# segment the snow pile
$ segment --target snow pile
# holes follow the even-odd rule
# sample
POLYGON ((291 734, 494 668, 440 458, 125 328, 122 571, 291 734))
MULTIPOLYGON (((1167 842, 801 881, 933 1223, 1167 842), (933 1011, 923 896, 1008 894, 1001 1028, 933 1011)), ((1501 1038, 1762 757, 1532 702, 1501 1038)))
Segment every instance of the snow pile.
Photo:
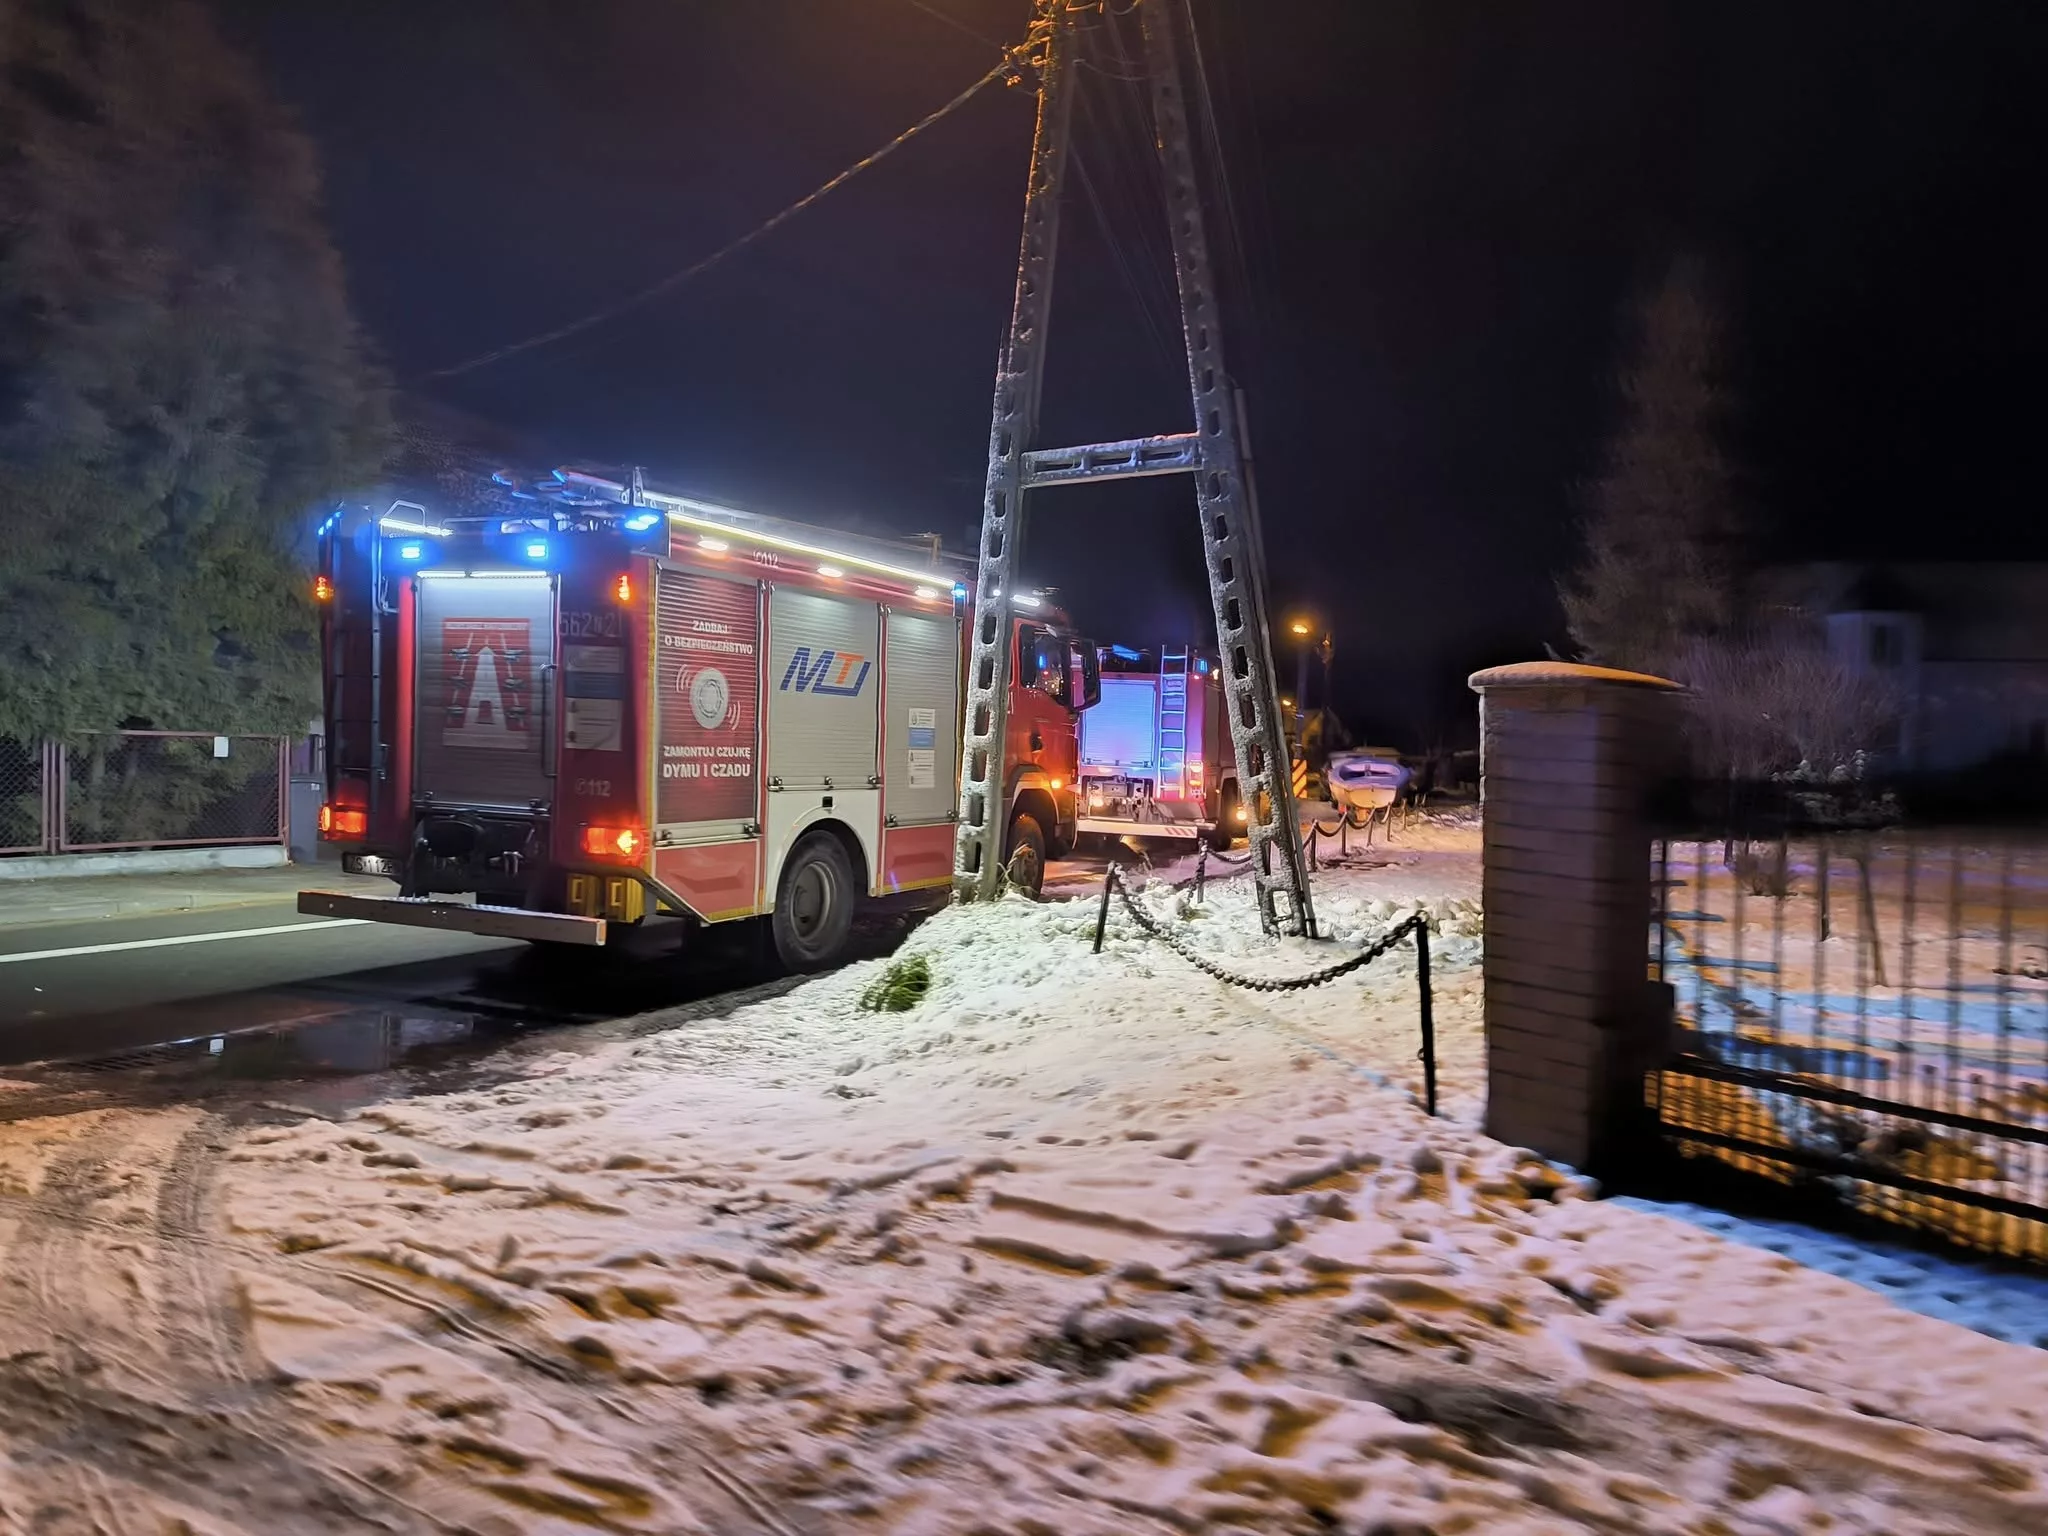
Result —
MULTIPOLYGON (((1010 901, 940 914, 907 947, 931 961, 931 993, 903 1014, 860 1009, 880 964, 857 966, 713 1021, 687 1014, 663 1033, 527 1057, 496 1087, 232 1134, 217 1125, 206 1198, 179 1194, 182 1160, 117 1116, 39 1160, 30 1121, 0 1130, 0 1170, 31 1204, 47 1188, 145 1213, 134 1231, 97 1236, 91 1287, 150 1295, 124 1329, 72 1330, 32 1382, 59 1402, 108 1393, 109 1362, 138 1359, 128 1414, 205 1469, 198 1485, 150 1460, 89 1468, 107 1508, 209 1510, 188 1529, 736 1532, 1004 1536, 1353 1531, 2036 1531, 2048 1528, 2048 1385, 2035 1354, 1894 1309, 1860 1288, 1656 1215, 1590 1203, 1576 1179, 1366 1079, 1415 1086, 1415 985, 1406 949, 1324 989, 1269 995, 1223 989, 1121 920, 1092 955, 1095 904, 1010 901), (158 1285, 157 1255, 204 1279, 210 1306, 158 1285), (124 1136, 149 1149, 117 1187, 81 1171, 123 1157, 124 1136)), ((1452 892, 1390 866, 1329 873, 1321 885, 1330 943, 1261 940, 1245 893, 1216 888, 1186 924, 1203 947, 1279 973, 1331 955, 1452 892)), ((1450 1098, 1469 1115, 1478 1094, 1478 969, 1446 957, 1437 1000, 1450 1098)), ((47 1471, 1 1384, 0 1509, 23 1520, 47 1471)))

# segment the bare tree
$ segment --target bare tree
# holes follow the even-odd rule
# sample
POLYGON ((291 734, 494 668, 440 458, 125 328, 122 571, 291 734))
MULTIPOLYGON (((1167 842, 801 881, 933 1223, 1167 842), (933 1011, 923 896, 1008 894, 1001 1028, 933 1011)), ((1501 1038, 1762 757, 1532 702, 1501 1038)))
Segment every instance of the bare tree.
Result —
POLYGON ((1703 262, 1680 256, 1633 307, 1633 340, 1618 382, 1624 412, 1585 496, 1585 560, 1559 588, 1572 636, 1587 659, 1652 672, 1675 671, 1693 640, 1725 633, 1735 620, 1740 528, 1728 464, 1719 445, 1727 404, 1722 382, 1721 329, 1703 262))
POLYGON ((1718 637, 1693 641, 1678 666, 1689 686, 1688 724, 1697 768, 1715 777, 1742 780, 1795 777, 1827 781, 1854 776, 1861 756, 1875 750, 1898 720, 1902 702, 1887 682, 1848 669, 1830 654, 1816 628, 1792 618, 1718 637))

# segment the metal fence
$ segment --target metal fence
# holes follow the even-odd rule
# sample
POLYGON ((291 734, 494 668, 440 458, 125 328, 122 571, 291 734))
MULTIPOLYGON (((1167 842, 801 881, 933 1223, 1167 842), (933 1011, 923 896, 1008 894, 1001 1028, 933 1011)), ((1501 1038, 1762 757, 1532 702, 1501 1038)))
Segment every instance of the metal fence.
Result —
POLYGON ((47 772, 50 749, 45 743, 25 743, 11 737, 0 736, 0 854, 41 853, 48 849, 51 820, 50 793, 54 778, 47 772))
POLYGON ((291 745, 290 738, 167 732, 122 732, 93 736, 76 746, 26 744, 0 737, 0 855, 40 854, 279 843, 286 839, 291 745))
POLYGON ((1674 1052, 1650 1081, 1660 1130, 1678 1150, 1828 1201, 1841 1209, 1992 1254, 2048 1263, 2048 829, 2036 826, 1944 830, 1903 825, 1890 802, 1830 789, 1715 788, 1668 804, 1655 850, 1652 971, 1673 988, 1678 1028, 1674 1052))

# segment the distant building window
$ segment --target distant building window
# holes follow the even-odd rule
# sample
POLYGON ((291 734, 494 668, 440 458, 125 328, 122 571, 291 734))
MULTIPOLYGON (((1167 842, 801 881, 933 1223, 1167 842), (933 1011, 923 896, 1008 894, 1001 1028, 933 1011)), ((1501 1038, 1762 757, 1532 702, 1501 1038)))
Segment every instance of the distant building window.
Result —
POLYGON ((1899 665, 1903 659, 1900 633, 1897 628, 1889 624, 1877 624, 1870 629, 1870 660, 1873 665, 1881 667, 1893 667, 1899 665))

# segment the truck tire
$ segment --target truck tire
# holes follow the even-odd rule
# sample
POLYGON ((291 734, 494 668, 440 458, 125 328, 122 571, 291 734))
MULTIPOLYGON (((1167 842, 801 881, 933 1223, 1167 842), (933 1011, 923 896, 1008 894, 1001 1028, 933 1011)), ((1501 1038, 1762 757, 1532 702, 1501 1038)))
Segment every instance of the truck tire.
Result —
POLYGON ((1240 801, 1236 783, 1226 783, 1220 791, 1218 821, 1210 841, 1216 851, 1225 851, 1237 846, 1242 833, 1237 818, 1240 801))
POLYGON ((776 954, 788 971, 811 972, 837 964, 847 944, 858 896, 850 862, 840 841, 829 832, 814 832, 802 838, 784 863, 771 923, 776 954))
POLYGON ((1005 862, 1011 884, 1034 898, 1041 894, 1047 861, 1045 836, 1037 818, 1027 813, 1019 813, 1011 822, 1006 843, 1005 862))

